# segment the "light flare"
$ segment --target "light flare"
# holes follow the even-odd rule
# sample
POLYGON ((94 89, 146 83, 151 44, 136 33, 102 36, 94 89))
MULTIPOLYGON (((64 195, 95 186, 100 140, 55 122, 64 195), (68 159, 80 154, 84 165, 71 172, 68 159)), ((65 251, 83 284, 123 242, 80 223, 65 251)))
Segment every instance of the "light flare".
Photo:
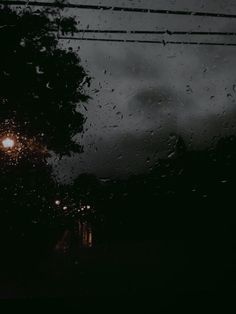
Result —
POLYGON ((15 146, 15 142, 12 138, 8 137, 6 137, 6 138, 2 140, 2 146, 6 149, 11 149, 15 146))

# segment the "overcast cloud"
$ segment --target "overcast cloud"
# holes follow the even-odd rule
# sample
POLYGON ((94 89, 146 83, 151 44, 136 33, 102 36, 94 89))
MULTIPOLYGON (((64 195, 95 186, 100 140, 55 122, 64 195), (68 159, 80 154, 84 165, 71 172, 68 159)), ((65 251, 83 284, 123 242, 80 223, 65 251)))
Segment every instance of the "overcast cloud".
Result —
MULTIPOLYGON (((217 137, 236 133, 235 127, 236 117, 235 100, 236 92, 235 61, 236 47, 185 46, 125 43, 88 42, 71 41, 63 43, 77 49, 84 66, 93 78, 90 92, 92 97, 87 106, 87 111, 82 109, 87 118, 85 132, 77 137, 78 141, 84 145, 84 154, 64 158, 60 161, 54 161, 56 174, 66 182, 84 172, 94 173, 99 176, 119 176, 146 171, 158 158, 166 156, 169 152, 169 137, 174 133, 182 136, 190 148, 198 149, 213 144, 217 137)), ((78 10, 65 10, 64 14, 76 16, 80 21, 80 28, 147 30, 178 30, 191 31, 195 30, 208 31, 235 31, 236 19, 212 18, 201 17, 127 13, 78 10)), ((130 6, 163 9, 207 11, 211 12, 236 13, 236 4, 234 0, 215 1, 183 0, 170 0, 96 1, 88 0, 79 3, 130 6)), ((236 38, 221 36, 208 37, 204 36, 189 36, 127 35, 126 38, 180 40, 236 42, 236 38)), ((96 37, 105 37, 110 36, 101 34, 96 37)), ((120 35, 111 35, 117 39, 120 35)))

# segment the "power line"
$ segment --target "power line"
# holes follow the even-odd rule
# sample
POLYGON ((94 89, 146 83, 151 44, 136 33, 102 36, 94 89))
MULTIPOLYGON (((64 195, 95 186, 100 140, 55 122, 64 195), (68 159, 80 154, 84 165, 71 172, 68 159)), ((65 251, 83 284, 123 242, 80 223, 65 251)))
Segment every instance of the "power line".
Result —
POLYGON ((76 4, 70 3, 47 2, 35 1, 9 0, 0 0, 0 4, 7 5, 21 5, 45 7, 69 8, 78 9, 94 10, 113 11, 123 12, 144 13, 163 14, 174 15, 197 16, 207 17, 228 18, 236 18, 236 14, 217 13, 207 12, 191 11, 175 10, 153 9, 142 8, 120 7, 113 6, 97 5, 76 4))
POLYGON ((167 30, 163 31, 146 31, 126 30, 108 30, 88 29, 79 29, 75 32, 78 33, 93 33, 112 34, 139 34, 156 35, 154 34, 161 35, 211 35, 230 36, 236 36, 236 32, 216 32, 196 31, 171 31, 167 30))
POLYGON ((145 40, 125 39, 112 39, 100 38, 74 37, 64 36, 60 36, 59 39, 64 40, 69 40, 88 41, 106 42, 110 42, 129 43, 139 43, 156 44, 169 45, 167 44, 180 45, 197 45, 201 46, 205 45, 210 46, 236 46, 236 43, 232 43, 212 42, 204 42, 178 41, 174 41, 154 40, 145 40))

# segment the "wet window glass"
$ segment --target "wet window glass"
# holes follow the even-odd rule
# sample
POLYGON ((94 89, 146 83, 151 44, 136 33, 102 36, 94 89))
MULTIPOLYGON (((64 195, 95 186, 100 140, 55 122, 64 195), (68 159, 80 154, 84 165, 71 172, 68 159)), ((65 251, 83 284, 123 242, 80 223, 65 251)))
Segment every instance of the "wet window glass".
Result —
POLYGON ((118 296, 127 297, 151 297, 157 301, 144 303, 157 311, 189 307, 214 308, 219 300, 229 305, 235 290, 235 249, 236 241, 234 199, 236 179, 236 81, 235 76, 236 30, 236 3, 232 0, 197 1, 193 0, 112 0, 0 1, 0 212, 1 265, 0 299, 45 298, 70 299, 76 308, 80 307, 79 298, 118 296))

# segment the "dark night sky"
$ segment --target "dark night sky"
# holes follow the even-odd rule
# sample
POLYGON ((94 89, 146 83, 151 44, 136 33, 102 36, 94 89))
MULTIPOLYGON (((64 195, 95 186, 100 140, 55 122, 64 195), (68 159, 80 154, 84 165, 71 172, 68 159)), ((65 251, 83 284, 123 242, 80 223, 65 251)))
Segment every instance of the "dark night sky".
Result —
MULTIPOLYGON (((84 145, 84 154, 64 158, 59 161, 54 158, 55 171, 62 181, 67 182, 83 172, 93 173, 99 176, 124 176, 132 172, 137 173, 145 171, 159 157, 167 156, 171 132, 182 136, 190 148, 199 148, 211 145, 217 137, 236 133, 234 126, 236 121, 235 97, 236 93, 235 62, 236 47, 208 47, 147 44, 123 43, 88 42, 71 41, 62 43, 77 48, 84 66, 93 78, 90 92, 92 97, 87 106, 85 132, 76 139, 84 145), (96 88, 99 93, 93 93, 96 88)), ((133 13, 89 11, 85 10, 64 10, 65 15, 74 15, 79 19, 81 28, 145 30, 214 31, 236 31, 236 19, 214 18, 133 13)), ((179 10, 192 10, 209 12, 236 13, 236 2, 232 0, 210 0, 206 1, 194 0, 163 0, 89 1, 84 0, 79 3, 138 7, 179 10)), ((127 35, 127 38, 154 39, 188 40, 236 42, 236 38, 220 36, 205 37, 201 36, 181 36, 135 35, 127 35)), ((110 36, 101 34, 96 37, 110 36)), ((111 36, 119 38, 120 34, 111 36)))

